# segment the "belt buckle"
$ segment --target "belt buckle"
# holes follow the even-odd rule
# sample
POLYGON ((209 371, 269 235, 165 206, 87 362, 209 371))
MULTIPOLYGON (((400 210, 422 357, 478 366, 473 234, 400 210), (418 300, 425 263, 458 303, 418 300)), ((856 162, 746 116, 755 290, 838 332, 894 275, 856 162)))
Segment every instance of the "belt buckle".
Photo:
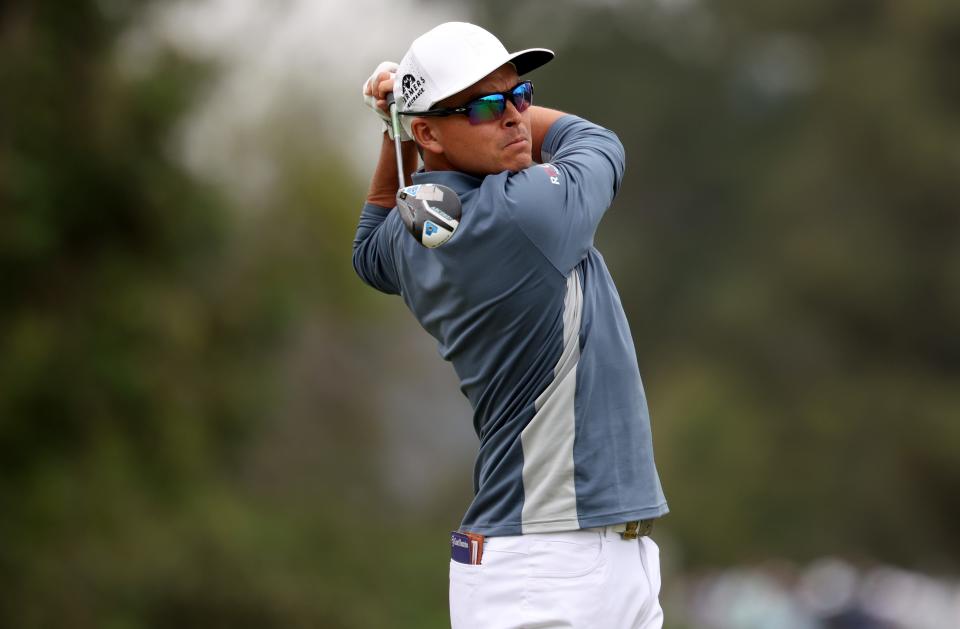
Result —
POLYGON ((651 518, 646 520, 636 521, 632 521, 625 523, 624 530, 620 532, 622 539, 627 540, 632 540, 649 535, 652 531, 653 521, 651 518))

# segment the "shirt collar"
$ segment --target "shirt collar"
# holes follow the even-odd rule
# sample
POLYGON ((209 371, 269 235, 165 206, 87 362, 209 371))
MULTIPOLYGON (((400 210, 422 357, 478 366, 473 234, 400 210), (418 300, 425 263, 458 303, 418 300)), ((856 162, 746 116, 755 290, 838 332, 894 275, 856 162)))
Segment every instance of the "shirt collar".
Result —
POLYGON ((422 169, 413 173, 412 178, 414 184, 433 183, 449 187, 458 194, 462 194, 477 189, 482 183, 482 179, 457 171, 424 171, 422 169))

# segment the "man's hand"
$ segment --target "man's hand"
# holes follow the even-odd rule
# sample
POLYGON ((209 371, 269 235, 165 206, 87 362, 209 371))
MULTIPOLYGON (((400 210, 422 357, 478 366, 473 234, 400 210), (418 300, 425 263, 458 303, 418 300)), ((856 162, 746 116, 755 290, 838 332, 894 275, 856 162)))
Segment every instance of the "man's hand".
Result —
MULTIPOLYGON (((391 122, 386 98, 393 90, 397 64, 392 62, 382 62, 363 85, 363 101, 383 122, 390 138, 383 138, 379 160, 367 196, 367 202, 387 209, 395 205, 395 196, 400 184, 397 173, 396 156, 391 122)), ((401 126, 402 156, 405 179, 410 182, 410 174, 417 169, 418 159, 416 148, 401 126)))
MULTIPOLYGON (((370 77, 364 82, 362 91, 364 103, 374 111, 383 122, 385 129, 388 133, 391 140, 394 139, 392 124, 386 100, 387 95, 393 91, 396 72, 398 65, 393 62, 386 61, 379 64, 370 77)), ((400 141, 411 141, 401 124, 400 129, 400 141)))

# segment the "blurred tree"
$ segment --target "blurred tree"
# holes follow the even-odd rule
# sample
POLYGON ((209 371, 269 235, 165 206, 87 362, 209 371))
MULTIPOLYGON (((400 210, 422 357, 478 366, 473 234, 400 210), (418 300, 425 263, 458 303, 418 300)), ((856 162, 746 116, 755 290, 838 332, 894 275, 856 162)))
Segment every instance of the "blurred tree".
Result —
MULTIPOLYGON (((362 188, 330 158, 334 149, 294 143, 279 152, 282 193, 269 210, 240 215, 217 191, 189 176, 173 151, 174 132, 214 71, 167 50, 132 75, 118 59, 118 38, 153 6, 148 2, 7 2, 0 6, 0 585, 0 627, 324 627, 328 629, 444 626, 444 574, 421 580, 425 562, 444 565, 444 549, 414 524, 392 528, 399 568, 382 570, 383 548, 368 543, 364 525, 383 521, 376 421, 358 385, 370 370, 348 347, 359 338, 348 322, 371 303, 351 270, 349 251, 362 188)), ((294 125, 265 131, 276 143, 293 137, 294 125)))
POLYGON ((130 82, 120 75, 114 54, 114 40, 143 3, 6 2, 0 9, 0 400, 0 572, 0 624, 13 627, 96 627, 178 623, 199 626, 268 626, 283 607, 253 581, 232 574, 252 571, 248 557, 229 543, 240 533, 218 521, 231 510, 243 509, 222 483, 238 466, 238 451, 270 389, 261 367, 283 329, 283 312, 267 293, 251 290, 240 269, 257 274, 257 262, 245 265, 228 245, 229 224, 217 196, 188 177, 171 155, 169 134, 204 75, 203 69, 169 54, 143 78, 130 82))

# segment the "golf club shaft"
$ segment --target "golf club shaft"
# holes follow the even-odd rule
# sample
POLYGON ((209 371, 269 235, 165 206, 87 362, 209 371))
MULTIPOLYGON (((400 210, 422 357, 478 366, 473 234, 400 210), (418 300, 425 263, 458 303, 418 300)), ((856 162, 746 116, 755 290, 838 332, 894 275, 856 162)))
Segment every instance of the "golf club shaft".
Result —
POLYGON ((399 117, 395 100, 394 94, 390 93, 387 97, 387 101, 390 113, 394 139, 399 185, 400 189, 406 187, 403 169, 403 162, 401 148, 400 128, 399 117))

